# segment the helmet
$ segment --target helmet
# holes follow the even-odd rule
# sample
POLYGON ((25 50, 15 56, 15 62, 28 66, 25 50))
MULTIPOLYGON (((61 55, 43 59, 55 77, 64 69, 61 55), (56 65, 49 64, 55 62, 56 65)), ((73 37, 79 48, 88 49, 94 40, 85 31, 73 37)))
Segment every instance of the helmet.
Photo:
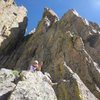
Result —
POLYGON ((33 62, 38 65, 39 62, 36 60, 33 62))

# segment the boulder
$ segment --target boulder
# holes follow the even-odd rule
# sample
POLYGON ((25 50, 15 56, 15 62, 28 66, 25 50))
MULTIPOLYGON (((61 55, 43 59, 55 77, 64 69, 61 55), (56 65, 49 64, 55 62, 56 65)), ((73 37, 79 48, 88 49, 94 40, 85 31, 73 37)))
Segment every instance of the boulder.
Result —
POLYGON ((5 82, 1 83, 0 81, 0 100, 7 100, 9 97, 11 93, 14 89, 16 85, 13 83, 9 82, 7 83, 5 82))
POLYGON ((22 71, 20 75, 18 77, 18 75, 17 71, 13 70, 5 69, 4 68, 0 70, 0 100, 36 100, 34 99, 39 100, 57 100, 55 93, 52 87, 49 83, 49 82, 44 79, 47 77, 49 77, 45 75, 38 71, 34 72, 28 71, 22 71), (18 81, 17 81, 15 85, 15 82, 16 78, 18 78, 19 77, 18 81))
POLYGON ((47 82, 43 80, 44 76, 41 72, 31 72, 24 71, 21 73, 21 77, 22 81, 19 81, 16 87, 12 93, 9 99, 10 100, 57 100, 55 93, 52 87, 47 82))
POLYGON ((0 72, 0 100, 6 100, 10 97, 9 96, 14 89, 16 85, 13 83, 15 78, 15 75, 14 75, 12 70, 5 69, 1 69, 0 72))

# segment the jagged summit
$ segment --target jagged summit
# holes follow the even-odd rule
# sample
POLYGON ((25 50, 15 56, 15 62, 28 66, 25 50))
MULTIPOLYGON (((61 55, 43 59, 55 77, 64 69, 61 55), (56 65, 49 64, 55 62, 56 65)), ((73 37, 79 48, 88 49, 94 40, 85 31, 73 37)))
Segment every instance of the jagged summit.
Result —
POLYGON ((75 18, 75 16, 78 17, 83 21, 85 25, 89 25, 89 23, 86 19, 81 17, 77 11, 73 9, 70 10, 66 13, 71 16, 70 17, 74 16, 75 18))
POLYGON ((71 21, 72 20, 71 24, 72 23, 75 21, 79 21, 78 20, 84 24, 85 25, 89 26, 89 22, 84 18, 81 17, 76 10, 72 9, 71 9, 69 10, 68 11, 68 12, 64 14, 65 15, 61 18, 63 19, 67 19, 65 20, 71 21))
POLYGON ((45 22, 49 25, 47 26, 51 25, 50 26, 54 23, 58 21, 59 19, 55 12, 49 8, 45 7, 47 8, 44 8, 44 11, 42 21, 44 18, 45 22))
POLYGON ((42 34, 47 32, 50 27, 58 21, 59 21, 59 19, 53 10, 52 10, 48 8, 44 8, 43 16, 37 27, 36 31, 38 32, 36 33, 42 33, 42 34))
POLYGON ((46 17, 51 17, 49 16, 54 17, 55 17, 56 20, 60 20, 59 19, 55 12, 51 9, 47 7, 45 8, 44 9, 43 18, 46 17))
POLYGON ((76 10, 75 9, 71 9, 67 11, 69 12, 65 13, 69 15, 71 16, 72 15, 76 15, 74 16, 80 17, 80 16, 76 10))

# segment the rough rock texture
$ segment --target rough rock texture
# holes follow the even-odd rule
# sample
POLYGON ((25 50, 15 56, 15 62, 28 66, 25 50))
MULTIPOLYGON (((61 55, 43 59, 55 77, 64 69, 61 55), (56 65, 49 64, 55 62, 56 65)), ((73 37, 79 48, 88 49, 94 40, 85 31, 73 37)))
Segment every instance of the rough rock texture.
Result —
POLYGON ((17 77, 17 71, 14 71, 6 69, 1 69, 0 72, 0 100, 57 100, 55 93, 51 85, 45 80, 44 81, 45 77, 49 77, 45 75, 38 71, 39 72, 35 71, 37 72, 26 71, 22 71, 20 75, 19 74, 17 77), (18 82, 16 84, 14 83, 16 79, 18 79, 18 82), (18 77, 18 76, 19 76, 19 80, 18 77))
POLYGON ((100 44, 99 46, 100 40, 100 26, 98 24, 91 22, 90 22, 83 18, 74 10, 69 10, 68 13, 65 14, 61 20, 62 20, 61 22, 61 26, 65 25, 65 28, 64 26, 63 31, 66 31, 67 30, 71 32, 71 33, 75 32, 73 33, 81 37, 84 43, 85 47, 85 48, 90 55, 94 61, 96 61, 99 65, 100 63, 100 44))
MULTIPOLYGON (((27 36, 13 47, 17 48, 11 51, 13 53, 9 54, 8 53, 9 49, 4 56, 3 52, 1 57, 0 55, 0 67, 2 67, 21 70, 23 69, 27 69, 32 63, 34 59, 42 60, 44 64, 43 65, 42 71, 46 72, 45 71, 50 73, 53 81, 59 83, 55 89, 54 87, 58 100, 81 100, 79 99, 86 100, 95 100, 100 99, 100 47, 100 26, 95 23, 87 21, 87 20, 83 18, 74 10, 69 10, 60 20, 57 16, 51 9, 45 7, 42 19, 39 23, 35 31, 31 31, 29 35, 27 36), (64 62, 66 63, 66 66, 70 67, 65 67, 64 62)), ((19 86, 22 82, 18 82, 20 83, 19 86)), ((14 2, 13 5, 15 6, 14 2)), ((24 29, 25 31, 25 26, 24 29)), ((4 51, 6 50, 5 48, 4 51)))
POLYGON ((67 81, 66 79, 62 79, 60 83, 59 82, 58 87, 55 88, 58 98, 58 100, 98 100, 90 91, 84 84, 77 74, 73 72, 70 68, 70 67, 67 66, 65 62, 64 62, 63 66, 64 66, 65 71, 67 74, 67 81))
POLYGON ((12 71, 10 70, 5 69, 1 69, 0 72, 0 100, 7 100, 7 99, 15 87, 16 86, 13 82, 15 78, 15 77, 12 71))
POLYGON ((41 73, 43 72, 32 72, 34 73, 30 72, 25 72, 24 70, 21 74, 22 81, 19 81, 16 87, 12 93, 9 99, 10 100, 57 100, 55 93, 52 87, 45 81, 42 79, 46 76, 41 73))
POLYGON ((26 18, 27 11, 23 6, 17 7, 13 0, 0 0, 0 55, 3 54, 7 54, 11 53, 12 49, 15 49, 15 46, 18 41, 24 37, 25 29, 26 31, 27 21, 27 16, 26 18))

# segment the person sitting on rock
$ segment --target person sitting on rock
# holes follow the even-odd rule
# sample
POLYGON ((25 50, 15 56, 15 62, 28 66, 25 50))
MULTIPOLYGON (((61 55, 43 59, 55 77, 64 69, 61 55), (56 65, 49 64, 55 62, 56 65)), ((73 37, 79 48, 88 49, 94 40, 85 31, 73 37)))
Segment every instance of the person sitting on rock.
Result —
POLYGON ((30 66, 29 69, 29 70, 34 71, 36 70, 41 71, 41 68, 43 64, 42 60, 40 63, 36 60, 32 63, 34 64, 30 66))

